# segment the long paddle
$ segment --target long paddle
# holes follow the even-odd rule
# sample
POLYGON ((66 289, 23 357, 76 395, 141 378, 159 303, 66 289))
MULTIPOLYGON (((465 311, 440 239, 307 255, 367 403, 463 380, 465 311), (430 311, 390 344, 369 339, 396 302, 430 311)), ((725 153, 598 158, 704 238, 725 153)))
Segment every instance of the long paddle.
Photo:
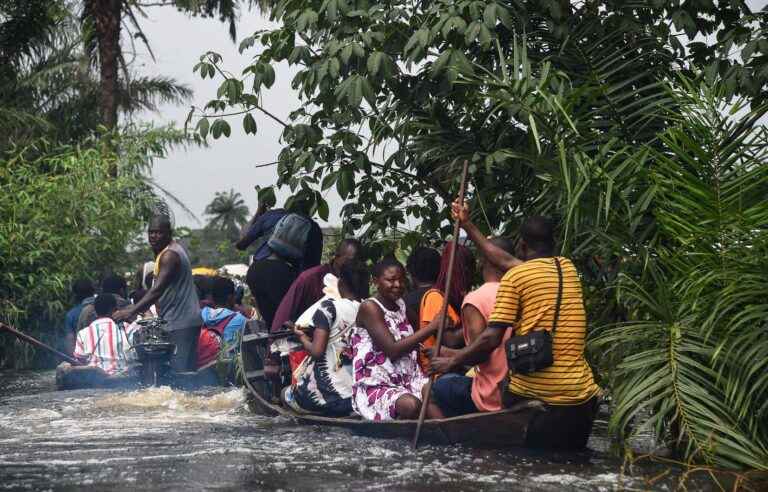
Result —
POLYGON ((84 364, 83 363, 72 357, 59 351, 48 345, 28 335, 23 333, 8 325, 0 323, 0 332, 4 330, 14 335, 21 340, 25 341, 35 346, 43 349, 71 364, 79 366, 84 364))
MULTIPOLYGON (((439 356, 446 322, 448 303, 448 297, 451 287, 456 251, 458 244, 460 225, 458 220, 455 220, 454 226, 451 251, 450 253, 445 290, 443 294, 443 303, 441 309, 441 322, 436 335, 435 356, 439 356)), ((426 409, 430 402, 432 385, 435 379, 435 374, 428 379, 426 393, 420 411, 419 417, 412 445, 414 449, 416 449, 426 414, 426 409)), ((459 203, 463 203, 466 190, 466 183, 468 171, 468 161, 464 160, 460 186, 458 197, 459 203)))

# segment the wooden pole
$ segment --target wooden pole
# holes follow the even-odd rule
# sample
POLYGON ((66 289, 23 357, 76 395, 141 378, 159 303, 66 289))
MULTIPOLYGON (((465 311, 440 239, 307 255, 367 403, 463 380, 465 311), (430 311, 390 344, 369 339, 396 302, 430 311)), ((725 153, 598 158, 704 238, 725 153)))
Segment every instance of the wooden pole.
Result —
MULTIPOLYGON (((436 335, 435 356, 439 356, 446 322, 448 306, 448 296, 451 288, 452 280, 460 229, 460 224, 457 219, 454 224, 452 243, 452 247, 450 253, 445 289, 443 293, 443 303, 441 309, 442 320, 436 335)), ((416 429, 412 444, 413 448, 416 449, 425 417, 427 408, 430 402, 432 385, 435 379, 435 375, 431 375, 427 383, 426 393, 421 407, 416 429)), ((466 185, 468 170, 468 160, 464 160, 458 197, 460 203, 464 201, 466 190, 466 185)))
POLYGON ((8 325, 0 323, 0 332, 4 330, 7 331, 21 340, 31 344, 32 345, 45 350, 73 365, 79 366, 84 364, 83 363, 72 357, 59 351, 40 341, 28 335, 23 333, 8 325))

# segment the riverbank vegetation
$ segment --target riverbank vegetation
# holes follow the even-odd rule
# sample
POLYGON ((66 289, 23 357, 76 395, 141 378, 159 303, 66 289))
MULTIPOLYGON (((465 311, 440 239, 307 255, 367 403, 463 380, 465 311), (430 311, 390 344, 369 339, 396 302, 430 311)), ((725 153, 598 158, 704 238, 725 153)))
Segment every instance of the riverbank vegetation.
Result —
POLYGON ((302 95, 288 121, 281 121, 285 145, 277 164, 278 184, 312 200, 319 215, 328 212, 322 191, 334 187, 347 203, 343 209, 345 229, 374 240, 400 228, 405 246, 448 235, 446 210, 462 159, 469 159, 472 208, 489 233, 511 234, 527 213, 553 214, 561 220, 562 252, 580 263, 592 320, 591 356, 612 399, 611 429, 624 438, 637 426, 636 417, 649 410, 658 440, 690 462, 732 469, 765 469, 768 462, 768 379, 765 374, 768 352, 768 305, 765 297, 768 175, 764 121, 768 72, 768 17, 739 2, 680 2, 438 1, 425 4, 280 0, 261 3, 277 27, 243 39, 241 49, 253 58, 239 76, 223 71, 219 54, 206 53, 194 70, 219 82, 218 98, 190 112, 190 123, 202 138, 228 136, 233 112, 240 112, 245 132, 257 132, 252 113, 261 111, 272 117, 264 96, 275 81, 275 64, 286 62, 298 70, 291 83, 302 95))
MULTIPOLYGON (((82 2, 67 1, 0 1, 0 320, 14 324, 54 345, 63 314, 69 306, 71 284, 75 277, 125 268, 126 248, 143 226, 143 219, 160 198, 171 199, 151 178, 152 162, 172 147, 196 142, 174 127, 155 127, 137 123, 133 117, 142 110, 156 110, 159 103, 179 103, 192 95, 189 89, 166 77, 148 77, 136 72, 129 59, 121 59, 120 77, 113 81, 111 94, 104 94, 98 54, 94 47, 91 28, 82 2), (105 125, 103 97, 109 97, 117 118, 105 125)), ((30 367, 43 364, 28 347, 3 340, 0 344, 0 366, 30 367)))

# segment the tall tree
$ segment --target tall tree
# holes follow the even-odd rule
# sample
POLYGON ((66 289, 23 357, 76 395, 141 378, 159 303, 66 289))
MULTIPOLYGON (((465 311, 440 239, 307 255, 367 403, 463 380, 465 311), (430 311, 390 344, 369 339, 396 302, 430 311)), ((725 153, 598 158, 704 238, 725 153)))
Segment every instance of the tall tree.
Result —
MULTIPOLYGON (((95 132, 102 119, 100 99, 101 83, 98 68, 89 63, 84 48, 80 22, 70 3, 45 1, 39 4, 18 0, 0 3, 0 56, 4 62, 0 64, 0 126, 3 130, 0 136, 0 150, 12 145, 22 145, 41 136, 53 141, 68 143, 80 142, 95 132)), ((129 66, 123 77, 118 77, 114 97, 115 110, 121 115, 129 115, 140 110, 156 110, 159 103, 169 102, 178 103, 191 97, 191 90, 166 77, 148 77, 132 73, 129 66)))
POLYGON ((100 79, 100 86, 101 114, 102 124, 109 129, 115 128, 117 121, 117 101, 119 60, 121 56, 120 38, 122 21, 122 10, 124 6, 124 0, 87 0, 84 4, 84 17, 91 21, 95 37, 98 41, 98 55, 100 79))
POLYGON ((249 212, 248 208, 240 193, 231 189, 227 192, 217 192, 212 202, 207 205, 204 213, 210 217, 208 228, 225 232, 228 238, 235 239, 238 235, 241 228, 248 222, 249 212))
POLYGON ((110 130, 118 124, 118 91, 119 85, 118 76, 121 64, 125 64, 121 42, 121 28, 126 21, 131 35, 142 40, 152 54, 148 39, 144 33, 138 19, 146 15, 145 9, 150 6, 173 6, 190 14, 208 17, 218 16, 221 21, 228 22, 231 37, 235 39, 235 24, 240 0, 172 0, 159 2, 135 0, 85 0, 83 4, 82 21, 91 35, 89 47, 98 53, 98 63, 100 75, 100 109, 102 124, 110 130))

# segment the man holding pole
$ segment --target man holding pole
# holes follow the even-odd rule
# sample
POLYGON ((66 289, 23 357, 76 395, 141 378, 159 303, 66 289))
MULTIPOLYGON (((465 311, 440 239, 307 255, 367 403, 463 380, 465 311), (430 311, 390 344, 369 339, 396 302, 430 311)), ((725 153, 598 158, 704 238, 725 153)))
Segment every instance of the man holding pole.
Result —
MULTIPOLYGON (((509 329, 519 336, 535 330, 553 330, 553 364, 541 370, 525 374, 510 374, 504 397, 505 406, 528 399, 536 399, 552 405, 575 406, 591 400, 599 391, 584 355, 586 328, 586 317, 579 278, 573 263, 567 258, 555 257, 554 225, 544 217, 529 217, 522 223, 516 256, 511 255, 485 237, 470 220, 468 205, 458 200, 451 206, 453 215, 487 260, 506 272, 501 281, 493 310, 486 329, 466 348, 431 359, 431 370, 435 373, 446 373, 457 367, 485 362, 491 359, 499 362, 505 359, 503 340, 509 336, 509 329), (562 281, 558 273, 557 262, 561 267, 562 281)), ((439 406, 450 414, 460 413, 462 406, 441 396, 448 395, 458 399, 457 392, 463 393, 460 398, 467 403, 463 408, 486 410, 476 399, 475 383, 468 384, 463 376, 436 381, 433 394, 439 406)))

